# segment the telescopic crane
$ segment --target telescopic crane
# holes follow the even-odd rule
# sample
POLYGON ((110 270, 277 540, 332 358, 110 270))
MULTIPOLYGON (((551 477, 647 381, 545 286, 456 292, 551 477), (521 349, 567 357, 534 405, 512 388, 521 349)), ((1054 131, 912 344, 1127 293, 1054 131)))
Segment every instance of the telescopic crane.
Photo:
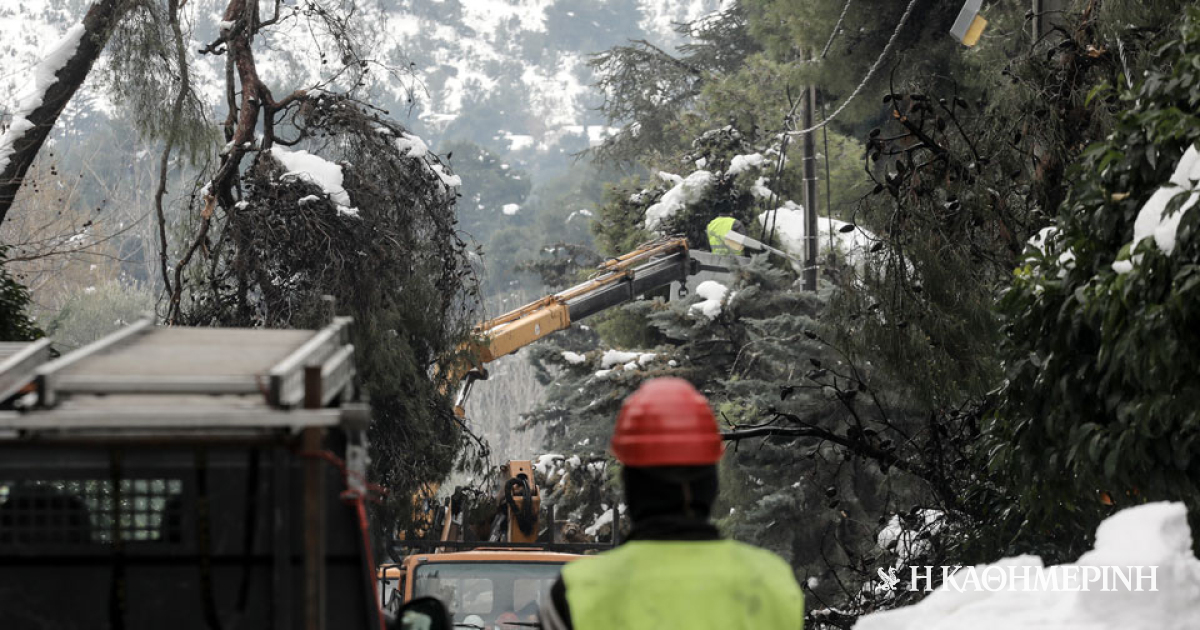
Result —
POLYGON ((460 387, 455 402, 455 412, 460 418, 465 416, 465 403, 474 381, 487 378, 486 364, 520 349, 555 332, 568 328, 572 323, 678 281, 685 287, 687 277, 698 270, 699 264, 691 258, 686 238, 662 238, 645 244, 630 252, 603 262, 589 280, 565 290, 542 298, 475 326, 468 347, 460 349, 462 357, 447 372, 445 382, 451 387, 460 387))
MULTIPOLYGON (((560 542, 551 525, 550 541, 538 543, 541 500, 530 461, 511 461, 505 465, 496 497, 497 514, 488 541, 464 541, 467 506, 448 498, 431 516, 428 529, 440 533, 437 540, 393 540, 392 551, 397 563, 380 566, 378 574, 382 600, 395 604, 428 594, 443 600, 451 610, 456 623, 489 627, 493 624, 533 625, 538 603, 564 564, 580 557, 578 553, 610 545, 560 542)), ((486 365, 585 318, 679 281, 685 296, 688 277, 700 271, 728 271, 725 267, 704 264, 690 253, 686 238, 662 238, 645 244, 628 253, 605 261, 587 281, 537 300, 475 326, 471 338, 441 370, 442 391, 458 388, 454 409, 459 418, 465 417, 465 403, 474 381, 487 378, 486 365)), ((619 517, 614 506, 613 531, 619 529, 619 517)))

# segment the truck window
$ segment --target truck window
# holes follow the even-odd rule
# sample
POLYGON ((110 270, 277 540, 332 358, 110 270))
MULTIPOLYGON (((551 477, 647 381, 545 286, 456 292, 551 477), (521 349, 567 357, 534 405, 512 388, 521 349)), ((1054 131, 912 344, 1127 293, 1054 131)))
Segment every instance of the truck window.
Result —
POLYGON ((453 614, 455 623, 461 623, 472 617, 482 620, 485 629, 509 621, 535 621, 538 608, 561 570, 562 563, 496 562, 430 563, 418 566, 414 573, 414 597, 433 596, 445 602, 453 614))

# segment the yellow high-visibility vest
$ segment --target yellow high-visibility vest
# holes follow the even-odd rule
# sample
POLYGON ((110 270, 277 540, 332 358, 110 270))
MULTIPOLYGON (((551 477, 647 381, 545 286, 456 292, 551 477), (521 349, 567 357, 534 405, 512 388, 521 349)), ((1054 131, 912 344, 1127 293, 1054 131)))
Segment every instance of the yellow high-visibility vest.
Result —
POLYGON ((781 558, 767 551, 732 540, 702 541, 629 541, 617 549, 567 564, 561 571, 571 618, 575 630, 803 630, 803 595, 791 568, 781 558))
POLYGON ((732 217, 717 217, 708 223, 706 230, 709 242, 711 253, 721 255, 728 255, 735 254, 724 241, 725 235, 730 232, 736 220, 732 217))

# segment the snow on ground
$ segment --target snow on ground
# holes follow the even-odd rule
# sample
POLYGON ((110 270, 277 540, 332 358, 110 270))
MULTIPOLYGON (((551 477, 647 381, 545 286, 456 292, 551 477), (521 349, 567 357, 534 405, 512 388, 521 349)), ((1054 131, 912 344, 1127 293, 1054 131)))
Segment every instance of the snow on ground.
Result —
MULTIPOLYGON (((819 251, 828 251, 830 244, 830 233, 839 253, 847 258, 852 264, 860 265, 869 252, 869 248, 876 239, 873 234, 858 226, 848 232, 840 231, 850 223, 826 217, 818 217, 819 251)), ((804 257, 805 220, 803 207, 789 200, 776 210, 770 210, 759 214, 758 221, 770 231, 773 222, 781 249, 800 258, 804 257)))
POLYGON ((502 213, 505 215, 510 216, 518 214, 520 210, 520 205, 513 203, 509 203, 502 206, 502 213))
MULTIPOLYGON (((698 201, 705 193, 716 179, 711 172, 704 170, 698 170, 681 180, 672 188, 665 193, 659 201, 648 208, 646 212, 645 227, 649 230, 655 230, 663 220, 667 220, 689 204, 698 201)), ((659 176, 670 175, 661 172, 659 176)))
POLYGON ((284 178, 297 177, 311 182, 320 187, 329 197, 332 202, 341 207, 349 208, 351 204, 350 198, 343 186, 343 172, 341 166, 304 150, 292 150, 279 146, 273 146, 270 153, 285 169, 284 178))
MULTIPOLYGON (((530 109, 547 127, 554 128, 578 123, 579 112, 585 110, 592 89, 586 55, 580 53, 561 51, 554 65, 526 66, 520 78, 529 96, 530 109)), ((588 132, 590 139, 592 131, 589 127, 588 132)))
POLYGON ((1105 520, 1097 529, 1095 547, 1074 562, 1054 568, 1064 587, 1073 573, 1075 588, 1056 591, 1014 580, 1018 588, 1001 590, 995 586, 1004 574, 1022 575, 1026 566, 1034 576, 1043 565, 1040 557, 1027 555, 1007 559, 960 572, 963 577, 941 587, 917 604, 863 616, 853 628, 857 630, 1129 630, 1194 630, 1200 627, 1200 560, 1192 554, 1192 537, 1187 521, 1187 510, 1183 504, 1160 502, 1128 508, 1105 520), (1143 567, 1142 576, 1155 566, 1154 591, 1150 591, 1149 579, 1134 581, 1130 589, 1115 576, 1104 591, 1102 567, 1116 567, 1136 576, 1129 567, 1143 567), (976 588, 970 576, 987 576, 989 567, 997 577, 990 588, 976 588))
MULTIPOLYGON (((1133 239, 1130 244, 1130 252, 1144 239, 1152 236, 1158 249, 1169 255, 1173 252, 1180 223, 1185 213, 1195 206, 1200 197, 1200 189, 1196 188, 1194 182, 1200 179, 1200 153, 1194 145, 1185 152, 1168 183, 1159 188, 1142 207, 1135 221, 1133 239), (1183 193, 1190 193, 1177 211, 1168 216, 1164 212, 1172 200, 1183 193)), ((1129 273, 1141 259, 1141 255, 1134 255, 1128 260, 1117 260, 1112 265, 1113 270, 1120 274, 1129 273)))
POLYGON ((6 168, 15 145, 25 133, 35 126, 26 118, 43 103, 46 91, 56 80, 56 75, 66 64, 74 54, 86 30, 83 24, 76 24, 70 28, 56 44, 49 49, 41 61, 31 71, 32 83, 20 97, 7 131, 0 138, 0 170, 6 168))
POLYGON ((642 29, 670 45, 684 42, 676 31, 677 25, 695 22, 728 3, 715 0, 639 0, 642 18, 638 24, 642 29))
POLYGON ((532 135, 518 134, 513 134, 508 132, 504 132, 504 139, 508 141, 509 145, 509 151, 520 151, 531 147, 535 144, 535 140, 532 135))
MULTIPOLYGON (((728 289, 725 285, 713 280, 706 280, 698 285, 694 292, 705 299, 689 307, 689 314, 699 313, 711 320, 720 315, 726 300, 728 289)), ((733 295, 728 298, 732 299, 733 295)))

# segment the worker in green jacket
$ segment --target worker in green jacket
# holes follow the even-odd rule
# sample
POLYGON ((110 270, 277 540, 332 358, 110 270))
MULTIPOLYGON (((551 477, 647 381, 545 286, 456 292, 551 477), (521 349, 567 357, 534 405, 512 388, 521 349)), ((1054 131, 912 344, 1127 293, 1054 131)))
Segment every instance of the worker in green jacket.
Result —
POLYGON ((709 222, 706 228, 711 253, 719 255, 741 255, 744 246, 734 242, 726 241, 725 236, 731 231, 746 235, 744 223, 732 217, 722 216, 716 218, 709 222))
POLYGON ((738 542, 722 539, 708 517, 718 491, 717 467, 724 446, 707 400, 685 380, 674 378, 651 379, 623 402, 610 448, 621 464, 625 498, 632 529, 625 542, 614 550, 566 564, 541 608, 539 619, 543 630, 801 630, 803 625, 803 595, 792 570, 784 560, 767 551, 738 542))

